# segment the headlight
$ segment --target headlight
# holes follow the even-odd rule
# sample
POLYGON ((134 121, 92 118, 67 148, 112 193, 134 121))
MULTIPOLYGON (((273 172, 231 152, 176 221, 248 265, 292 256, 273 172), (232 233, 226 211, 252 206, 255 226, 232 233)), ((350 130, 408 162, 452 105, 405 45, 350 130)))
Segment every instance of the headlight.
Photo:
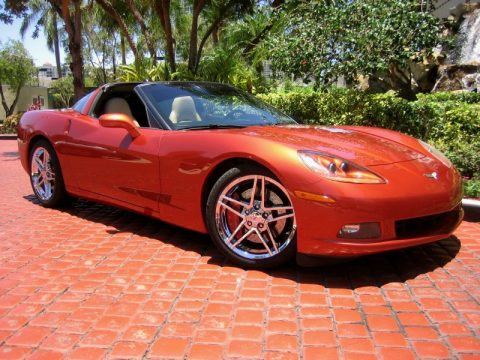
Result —
POLYGON ((443 163, 446 166, 450 168, 452 165, 451 161, 441 152, 432 146, 425 142, 421 140, 418 140, 419 142, 422 146, 424 148, 430 153, 437 159, 443 163))
POLYGON ((363 184, 378 184, 385 183, 385 180, 379 176, 368 170, 347 160, 322 153, 309 151, 299 151, 298 153, 300 158, 308 168, 322 176, 334 181, 363 184))

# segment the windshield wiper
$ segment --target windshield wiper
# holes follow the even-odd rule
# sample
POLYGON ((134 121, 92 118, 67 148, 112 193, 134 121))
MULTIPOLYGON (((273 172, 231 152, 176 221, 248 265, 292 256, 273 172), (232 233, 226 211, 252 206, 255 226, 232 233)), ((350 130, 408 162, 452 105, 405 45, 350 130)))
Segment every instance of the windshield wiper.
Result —
POLYGON ((207 124, 209 125, 205 125, 189 126, 180 128, 177 130, 193 130, 212 129, 219 129, 238 128, 243 128, 247 126, 247 125, 224 124, 207 124))

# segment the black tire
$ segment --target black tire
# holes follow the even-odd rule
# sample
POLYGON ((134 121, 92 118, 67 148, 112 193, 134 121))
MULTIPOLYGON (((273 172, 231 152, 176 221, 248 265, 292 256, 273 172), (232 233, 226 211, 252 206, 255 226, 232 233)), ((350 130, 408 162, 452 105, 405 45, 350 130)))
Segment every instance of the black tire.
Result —
MULTIPOLYGON (((284 238, 288 236, 288 243, 286 239, 283 244, 274 242, 278 245, 279 252, 264 258, 250 258, 245 256, 252 256, 246 251, 244 256, 236 252, 237 248, 233 249, 222 238, 219 228, 217 212, 219 199, 223 192, 229 189, 231 184, 251 176, 265 177, 269 181, 271 180, 270 186, 275 186, 274 183, 281 186, 277 190, 285 190, 271 172, 259 166, 243 166, 242 165, 233 168, 224 173, 216 182, 210 192, 206 206, 206 222, 209 233, 215 245, 227 258, 240 265, 249 268, 260 269, 277 267, 290 261, 296 253, 296 226, 293 209, 288 194, 278 196, 273 189, 275 195, 279 200, 282 196, 284 202, 289 201, 292 208, 293 217, 290 219, 292 231, 286 231, 284 238)), ((252 235, 260 240, 260 236, 253 234, 246 238, 248 244, 267 247, 267 245, 254 244, 248 240, 252 235)), ((271 236, 274 230, 268 222, 262 230, 265 232, 265 227, 271 227, 268 231, 271 236)), ((246 225, 244 230, 242 227, 243 234, 239 231, 236 236, 241 238, 247 231, 246 225)), ((264 240, 269 240, 266 234, 264 240)), ((237 240, 234 236, 232 241, 237 240)), ((228 233, 233 237, 232 232, 228 233)), ((264 180, 268 186, 267 180, 264 180)))
POLYGON ((42 139, 35 142, 30 152, 29 157, 30 180, 32 188, 36 197, 42 206, 50 208, 58 207, 65 205, 69 202, 69 197, 65 189, 62 173, 59 161, 55 151, 51 144, 46 140, 42 139), (53 186, 50 197, 47 193, 42 193, 35 184, 35 176, 34 172, 35 165, 33 164, 34 160, 34 154, 41 153, 41 151, 47 151, 49 158, 48 164, 54 176, 54 179, 50 181, 53 186))

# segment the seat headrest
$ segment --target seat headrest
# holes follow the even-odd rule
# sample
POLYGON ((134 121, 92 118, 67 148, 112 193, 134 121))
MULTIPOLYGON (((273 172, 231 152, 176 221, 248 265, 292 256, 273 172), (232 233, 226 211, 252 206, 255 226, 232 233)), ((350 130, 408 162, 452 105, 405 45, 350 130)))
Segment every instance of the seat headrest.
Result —
POLYGON ((129 116, 133 119, 133 115, 132 115, 130 107, 128 103, 125 99, 119 97, 115 97, 108 100, 105 105, 104 110, 105 113, 120 113, 125 114, 129 116))
POLYGON ((172 108, 171 112, 169 116, 170 120, 174 123, 178 123, 184 121, 202 121, 199 115, 197 112, 193 98, 190 96, 181 96, 183 97, 178 97, 173 100, 172 104, 172 108))

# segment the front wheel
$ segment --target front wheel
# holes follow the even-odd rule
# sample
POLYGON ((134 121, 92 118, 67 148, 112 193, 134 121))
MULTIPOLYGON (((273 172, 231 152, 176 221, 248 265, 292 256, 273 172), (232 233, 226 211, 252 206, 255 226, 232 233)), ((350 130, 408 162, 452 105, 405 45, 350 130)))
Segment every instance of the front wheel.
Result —
POLYGON ((261 168, 238 167, 231 169, 218 179, 211 191, 207 202, 206 213, 208 230, 215 244, 228 258, 241 265, 253 268, 267 268, 282 265, 292 258, 296 251, 296 224, 294 208, 287 191, 271 173, 261 168))
POLYGON ((34 144, 30 154, 30 178, 32 187, 36 197, 43 206, 48 207, 55 207, 65 203, 68 197, 65 189, 59 161, 51 144, 45 140, 40 140, 34 144))

